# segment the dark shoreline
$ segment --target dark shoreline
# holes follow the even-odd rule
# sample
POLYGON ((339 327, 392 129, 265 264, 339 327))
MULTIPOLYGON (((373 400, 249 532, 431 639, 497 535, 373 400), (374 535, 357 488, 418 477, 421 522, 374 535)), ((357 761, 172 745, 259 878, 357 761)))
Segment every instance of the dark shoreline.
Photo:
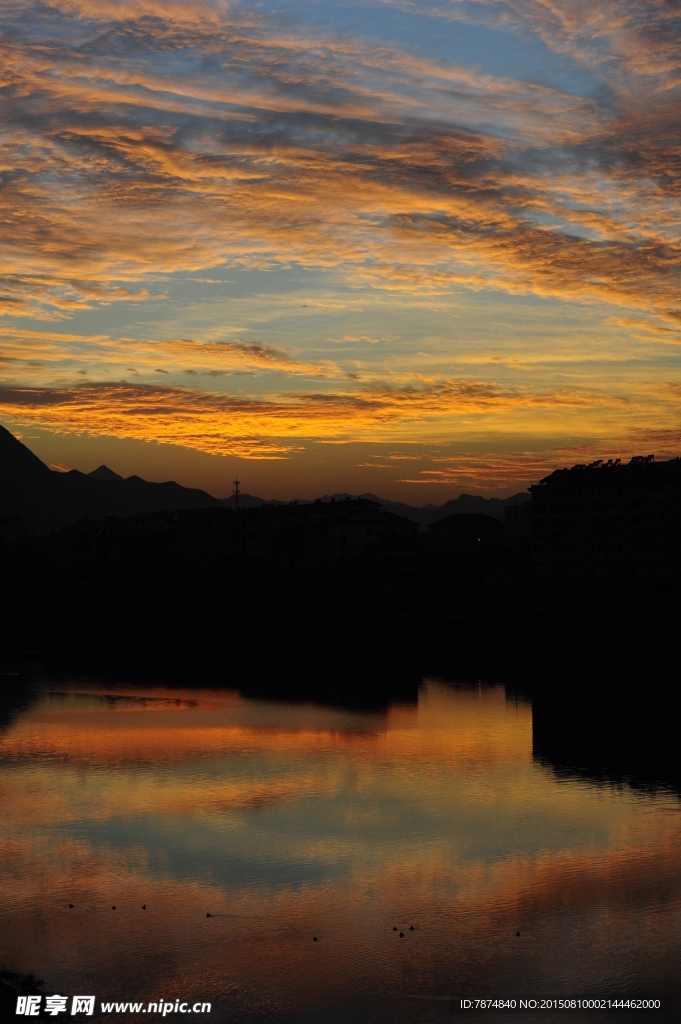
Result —
POLYGON ((161 587, 146 586, 146 595, 125 597, 72 577, 70 581, 44 578, 39 588, 27 577, 12 591, 5 588, 0 605, 0 729, 25 705, 36 680, 110 685, 230 688, 245 696, 379 710, 395 702, 417 702, 419 685, 425 677, 461 684, 504 684, 508 695, 532 702, 534 757, 559 773, 644 786, 666 785, 681 794, 681 746, 677 737, 681 663, 678 655, 679 587, 675 580, 612 580, 533 581, 520 587, 492 585, 479 577, 460 578, 452 588, 415 586, 406 594, 383 595, 366 577, 335 578, 333 588, 312 577, 259 571, 243 565, 232 581, 206 595, 182 580, 175 595, 164 599, 161 587))
POLYGON ((234 687, 244 675, 262 685, 316 687, 332 681, 351 687, 351 676, 362 680, 362 687, 393 696, 392 690, 429 675, 455 679, 489 679, 534 691, 549 674, 553 681, 573 681, 575 674, 600 690, 616 675, 620 684, 655 675, 671 686, 681 684, 679 625, 681 618, 681 580, 627 577, 537 578, 522 570, 505 580, 487 572, 488 566, 440 567, 386 578, 365 565, 334 573, 272 569, 243 560, 199 572, 151 571, 144 566, 114 578, 85 571, 78 565, 52 566, 36 561, 5 562, 0 597, 0 670, 24 669, 32 664, 50 672, 109 674, 141 682, 153 679, 234 687))

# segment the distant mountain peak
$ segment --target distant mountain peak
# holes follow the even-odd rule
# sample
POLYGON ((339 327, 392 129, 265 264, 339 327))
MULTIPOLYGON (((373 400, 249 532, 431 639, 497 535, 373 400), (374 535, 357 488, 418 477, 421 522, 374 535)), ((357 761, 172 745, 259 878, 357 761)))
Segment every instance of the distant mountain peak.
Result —
POLYGON ((87 475, 75 469, 68 472, 52 471, 24 445, 0 425, 0 515, 21 515, 30 532, 47 534, 86 518, 98 520, 111 513, 120 517, 167 511, 178 511, 219 507, 220 502, 205 492, 183 487, 175 482, 157 483, 145 481, 138 477, 123 478, 104 465, 87 475))
MULTIPOLYGON (((235 495, 219 500, 200 490, 183 487, 175 482, 152 483, 133 475, 125 479, 103 464, 87 475, 75 470, 66 473, 52 471, 10 432, 0 425, 0 515, 21 513, 30 531, 47 533, 84 518, 99 519, 111 512, 118 516, 138 515, 158 511, 199 509, 220 507, 235 508, 235 495)), ((416 508, 400 502, 386 500, 367 492, 360 497, 380 503, 385 510, 416 522, 424 529, 436 522, 456 513, 489 515, 503 521, 505 506, 530 500, 530 493, 522 492, 505 499, 491 498, 465 494, 438 507, 432 505, 416 508)), ((267 503, 259 497, 239 493, 239 509, 255 508, 267 503)), ((341 500, 350 496, 346 492, 323 496, 322 501, 341 500)))
POLYGON ((102 464, 96 469, 88 474, 89 477, 97 480, 106 481, 122 481, 124 478, 110 469, 106 465, 102 464))

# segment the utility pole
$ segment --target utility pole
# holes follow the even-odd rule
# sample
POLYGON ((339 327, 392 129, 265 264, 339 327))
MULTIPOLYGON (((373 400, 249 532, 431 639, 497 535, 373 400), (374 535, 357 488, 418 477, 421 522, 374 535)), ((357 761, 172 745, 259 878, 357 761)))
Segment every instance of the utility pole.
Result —
POLYGON ((235 508, 238 509, 239 486, 240 482, 237 478, 233 482, 235 489, 234 493, 235 497, 235 508))

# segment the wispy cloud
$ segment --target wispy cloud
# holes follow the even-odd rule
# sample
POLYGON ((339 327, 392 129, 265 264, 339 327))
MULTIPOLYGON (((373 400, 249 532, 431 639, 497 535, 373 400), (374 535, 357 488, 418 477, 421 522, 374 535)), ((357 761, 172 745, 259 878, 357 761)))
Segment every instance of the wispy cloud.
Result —
MULTIPOLYGON (((174 331, 155 341, 131 332, 63 332, 63 321, 112 308, 146 306, 172 292, 174 276, 225 266, 263 272, 301 268, 333 274, 348 295, 441 296, 462 289, 565 300, 578 308, 607 305, 609 321, 635 339, 681 345, 681 21, 677 4, 656 0, 609 0, 595 7, 580 0, 460 0, 415 7, 406 1, 382 7, 488 30, 536 49, 563 61, 560 72, 510 71, 500 62, 445 57, 399 33, 381 40, 352 26, 286 17, 223 2, 76 0, 6 0, 0 14, 0 373, 23 414, 53 427, 168 439, 200 448, 271 454, 288 450, 282 438, 363 436, 364 427, 412 433, 437 421, 440 432, 493 408, 501 430, 509 410, 559 411, 580 406, 592 417, 591 390, 559 381, 528 385, 492 376, 466 383, 447 365, 410 390, 423 365, 416 342, 395 364, 353 365, 319 349, 309 358, 297 347, 244 338, 174 331), (187 385, 236 373, 280 376, 279 390, 248 398, 149 384, 150 374, 186 375, 187 385), (145 378, 145 391, 109 383, 125 368, 145 378), (75 387, 76 374, 93 381, 89 388, 75 387)), ((650 417, 656 399, 666 423, 671 415, 651 380, 624 394, 614 379, 598 381, 596 407, 650 417)), ((325 333, 359 343, 392 336, 391 331, 356 324, 325 333)))
MULTIPOLYGON (((7 5, 2 43, 3 153, 1 166, 4 227, 1 270, 5 313, 58 311, 62 315, 94 302, 146 297, 142 286, 149 276, 228 263, 341 267, 351 280, 370 280, 374 286, 445 288, 454 281, 576 297, 615 297, 627 306, 652 310, 679 326, 679 98, 675 86, 651 105, 634 80, 604 101, 445 64, 361 40, 273 34, 265 20, 218 4, 201 6, 195 21, 184 4, 96 5, 84 2, 56 7, 35 3, 30 12, 7 5)), ((522 24, 546 34, 557 23, 558 37, 578 46, 578 12, 538 2, 522 15, 522 24)), ((519 20, 520 10, 505 4, 499 16, 519 20)), ((676 25, 660 15, 660 32, 676 25)))
POLYGON ((144 340, 128 337, 113 339, 106 335, 80 335, 71 333, 19 328, 0 324, 0 369, 7 378, 19 379, 29 374, 53 380, 59 378, 68 379, 80 369, 92 368, 101 375, 105 371, 119 376, 124 368, 145 375, 158 371, 216 376, 235 373, 279 372, 292 377, 304 374, 308 377, 322 377, 334 371, 330 363, 323 367, 305 364, 295 357, 261 342, 246 342, 226 340, 208 341, 180 338, 165 340, 144 340))
MULTIPOLYGON (((404 437, 415 443, 435 442, 505 422, 517 432, 527 431, 532 417, 544 418, 544 427, 557 417, 576 426, 587 411, 602 428, 625 419, 639 428, 648 411, 646 405, 602 392, 562 388, 541 393, 527 389, 509 389, 469 380, 393 387, 377 386, 330 392, 305 392, 252 398, 160 385, 123 383, 107 384, 96 383, 64 388, 0 388, 0 414, 15 422, 45 425, 59 432, 87 432, 181 445, 209 453, 238 455, 253 458, 284 457, 308 441, 372 441, 388 443, 404 437)), ((675 390, 670 390, 658 400, 664 422, 659 424, 680 437, 675 390)), ((437 469, 437 479, 441 481, 449 470, 437 469)))

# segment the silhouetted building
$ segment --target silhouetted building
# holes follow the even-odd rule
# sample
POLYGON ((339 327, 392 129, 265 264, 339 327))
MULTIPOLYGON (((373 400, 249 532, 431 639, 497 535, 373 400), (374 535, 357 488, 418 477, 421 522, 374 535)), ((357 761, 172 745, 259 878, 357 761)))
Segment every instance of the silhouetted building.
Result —
POLYGON ((681 458, 655 463, 652 456, 636 457, 624 466, 619 460, 594 463, 556 471, 531 488, 532 502, 533 558, 539 573, 575 575, 615 573, 658 576, 678 573, 681 559, 681 458))
POLYGON ((434 537, 442 544, 449 542, 451 546, 459 548, 474 548, 481 544, 485 548, 502 546, 504 536, 504 524, 498 519, 482 513, 456 513, 431 525, 430 530, 434 537))
POLYGON ((268 504, 256 508, 183 510, 178 512, 155 512, 132 516, 82 520, 45 539, 35 540, 34 546, 44 564, 53 566, 55 571, 80 575, 87 579, 104 578, 121 581, 143 578, 150 586, 158 586, 161 579, 179 580, 178 574, 205 575, 207 579, 223 571, 227 562, 236 558, 268 571, 272 569, 318 571, 345 566, 394 573, 396 569, 411 573, 416 564, 418 524, 386 511, 378 503, 363 499, 347 499, 312 503, 268 504))
POLYGON ((28 538, 28 532, 22 516, 17 514, 0 515, 0 544, 11 544, 24 543, 28 538))
POLYGON ((437 582, 486 573, 504 554, 504 525, 502 521, 482 513, 456 513, 430 525, 427 540, 427 559, 424 565, 433 585, 437 582))
POLYGON ((530 547, 532 540, 532 502, 528 500, 524 502, 516 502, 512 505, 507 505, 504 509, 504 541, 507 546, 516 547, 530 547))
MULTIPOLYGON (((239 511, 233 523, 236 534, 234 548, 241 556, 284 566, 310 566, 374 558, 380 550, 388 529, 388 515, 378 503, 365 499, 348 499, 311 503, 271 504, 255 509, 239 511)), ((412 533, 418 528, 414 523, 412 533)))

